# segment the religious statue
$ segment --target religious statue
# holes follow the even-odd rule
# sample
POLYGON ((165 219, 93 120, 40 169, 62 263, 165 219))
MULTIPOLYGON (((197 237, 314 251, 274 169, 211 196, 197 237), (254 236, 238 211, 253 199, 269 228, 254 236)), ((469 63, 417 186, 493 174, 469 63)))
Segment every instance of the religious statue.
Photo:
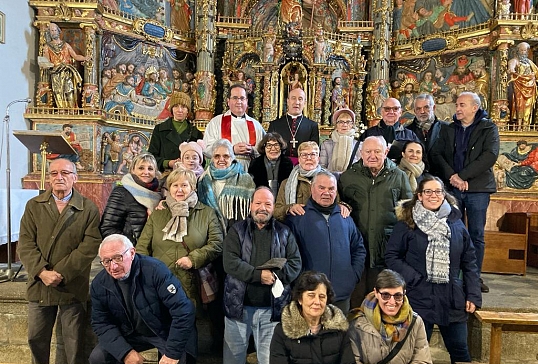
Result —
POLYGON ((109 161, 111 164, 111 173, 116 175, 117 168, 119 161, 119 157, 122 150, 122 144, 119 140, 119 135, 116 133, 109 134, 108 132, 104 132, 102 139, 102 148, 104 148, 104 153, 102 163, 104 172, 109 161))
POLYGON ((499 6, 500 12, 499 10, 500 18, 501 19, 507 19, 509 18, 510 10, 511 5, 510 0, 500 0, 499 2, 499 6))
POLYGON ((104 106, 105 111, 110 112, 116 107, 123 108, 129 115, 134 110, 135 104, 139 101, 138 96, 135 91, 135 83, 133 75, 128 75, 122 83, 118 84, 111 94, 111 99, 106 102, 104 106))
MULTIPOLYGON (((531 0, 514 0, 514 12, 518 13, 519 14, 525 15, 530 13, 531 9, 531 0)), ((525 17, 523 16, 520 18, 525 19, 525 17)))
POLYGON ((511 103, 512 120, 516 119, 519 130, 524 126, 530 125, 532 117, 532 113, 537 99, 537 92, 536 79, 538 75, 538 68, 533 61, 528 58, 528 54, 530 46, 525 41, 517 45, 517 53, 515 57, 509 60, 508 65, 508 72, 511 77, 509 81, 513 89, 511 103))
POLYGON ((479 96, 481 100, 481 106, 484 110, 488 110, 489 86, 489 76, 485 68, 485 61, 480 58, 473 61, 469 67, 470 70, 474 76, 474 80, 470 82, 471 86, 472 86, 471 91, 475 92, 479 96))
POLYGON ((73 108, 77 107, 77 102, 78 94, 82 81, 82 77, 74 65, 74 61, 78 61, 83 62, 87 60, 85 56, 77 54, 73 49, 70 44, 61 40, 61 29, 54 23, 49 23, 48 30, 51 40, 44 45, 43 52, 43 57, 38 62, 41 68, 48 69, 50 76, 51 84, 55 106, 59 108, 73 108))
POLYGON ((292 23, 301 24, 302 19, 303 15, 302 10, 302 4, 300 0, 282 0, 280 7, 281 18, 284 23, 292 23))
POLYGON ((332 113, 334 114, 335 111, 342 108, 347 108, 347 92, 342 85, 342 81, 341 77, 335 77, 333 81, 333 87, 331 99, 332 103, 332 113))
POLYGON ((139 135, 134 135, 127 141, 128 136, 126 134, 123 146, 127 148, 122 154, 122 161, 117 170, 116 174, 124 174, 123 169, 124 165, 129 170, 132 162, 135 157, 142 152, 143 143, 139 135))
POLYGON ((316 36, 314 40, 314 63, 316 63, 321 64, 326 62, 326 43, 323 34, 323 29, 319 28, 316 36))
POLYGON ((268 63, 273 62, 274 58, 274 45, 276 40, 276 36, 272 27, 270 27, 268 32, 264 38, 264 42, 263 61, 264 62, 268 63))
POLYGON ((190 26, 191 14, 192 12, 189 5, 187 4, 186 0, 168 0, 170 4, 171 11, 170 20, 171 27, 185 33, 189 32, 191 30, 190 26))
POLYGON ((304 89, 303 85, 300 79, 300 74, 297 72, 294 73, 289 75, 288 80, 288 91, 298 88, 304 89))

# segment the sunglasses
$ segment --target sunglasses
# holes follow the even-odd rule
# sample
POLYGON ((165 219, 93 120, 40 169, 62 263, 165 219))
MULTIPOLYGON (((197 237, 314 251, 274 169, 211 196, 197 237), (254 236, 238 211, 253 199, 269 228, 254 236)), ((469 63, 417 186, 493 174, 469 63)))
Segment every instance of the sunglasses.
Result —
POLYGON ((383 300, 385 301, 389 301, 391 297, 394 297, 394 300, 397 302, 402 302, 405 294, 399 292, 394 294, 391 294, 387 292, 378 292, 383 300))

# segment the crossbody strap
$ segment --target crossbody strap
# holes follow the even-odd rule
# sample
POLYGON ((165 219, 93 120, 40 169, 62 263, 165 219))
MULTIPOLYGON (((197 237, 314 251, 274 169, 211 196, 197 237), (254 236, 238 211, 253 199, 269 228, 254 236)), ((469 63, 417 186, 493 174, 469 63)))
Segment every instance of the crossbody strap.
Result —
POLYGON ((411 322, 408 328, 406 336, 390 351, 389 355, 377 363, 378 364, 386 364, 388 363, 396 356, 403 346, 411 332, 411 330, 415 323, 417 314, 413 312, 413 317, 411 322))

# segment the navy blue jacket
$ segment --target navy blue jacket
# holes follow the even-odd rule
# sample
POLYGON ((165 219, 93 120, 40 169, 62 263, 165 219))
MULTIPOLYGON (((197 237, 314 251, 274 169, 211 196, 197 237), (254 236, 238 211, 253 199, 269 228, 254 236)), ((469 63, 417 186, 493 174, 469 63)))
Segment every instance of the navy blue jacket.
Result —
MULTIPOLYGON (((256 227, 251 217, 239 222, 232 226, 225 238, 223 245, 223 259, 224 269, 226 273, 223 301, 225 315, 231 319, 241 319, 243 315, 243 306, 246 289, 248 284, 261 284, 261 271, 250 264, 253 243, 252 239, 253 231, 256 227)), ((276 299, 272 296, 272 321, 280 321, 282 309, 288 304, 291 298, 291 292, 290 283, 296 279, 301 270, 301 256, 294 236, 288 227, 272 218, 271 221, 273 238, 270 258, 287 258, 286 262, 282 269, 272 269, 283 283, 285 289, 281 297, 276 299)))
POLYGON ((482 300, 474 247, 471 241, 469 234, 461 220, 461 213, 454 207, 447 220, 451 232, 450 247, 450 275, 448 284, 439 284, 427 282, 426 263, 426 251, 428 244, 428 236, 418 228, 411 229, 407 223, 400 221, 396 224, 386 247, 385 261, 388 268, 402 274, 407 284, 407 296, 414 311, 418 313, 425 322, 446 326, 451 322, 463 322, 467 321, 466 300, 474 303, 478 309, 482 304, 482 300))
MULTIPOLYGON (((155 334, 166 342, 166 352, 162 353, 170 358, 180 359, 185 351, 196 357, 197 349, 197 343, 195 323, 195 311, 193 303, 188 299, 179 281, 162 262, 152 257, 136 255, 131 267, 133 299, 135 307, 146 324, 155 334)), ((133 349, 125 337, 133 333, 134 329, 132 319, 128 316, 120 288, 116 285, 116 280, 103 269, 94 279, 91 286, 92 312, 91 317, 93 330, 98 337, 100 346, 121 362, 127 353, 133 349)))
POLYGON ((339 301, 349 299, 356 284, 360 279, 364 268, 366 253, 362 236, 358 231, 351 217, 344 219, 341 215, 340 205, 336 204, 328 220, 313 205, 310 198, 304 207, 305 215, 287 215, 286 222, 292 230, 298 241, 303 263, 303 270, 313 270, 325 273, 331 282, 335 293, 335 301, 339 301))
MULTIPOLYGON (((499 155, 500 143, 498 128, 491 120, 487 119, 487 115, 482 109, 478 109, 473 124, 476 124, 470 136, 465 153, 463 169, 458 172, 460 178, 468 182, 469 188, 468 192, 485 192, 492 193, 496 192, 496 184, 493 172, 493 167, 499 155)), ((454 157, 456 141, 456 128, 461 128, 461 122, 456 119, 453 123, 442 125, 438 141, 432 150, 431 155, 432 162, 439 173, 438 176, 443 179, 446 186, 450 186, 449 179, 455 172, 455 167, 454 157)))

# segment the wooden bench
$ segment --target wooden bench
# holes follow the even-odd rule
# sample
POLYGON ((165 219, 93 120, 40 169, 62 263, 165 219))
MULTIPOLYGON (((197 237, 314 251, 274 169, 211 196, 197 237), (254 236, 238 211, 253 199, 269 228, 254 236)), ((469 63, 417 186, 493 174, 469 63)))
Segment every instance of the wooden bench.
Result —
POLYGON ((475 311, 475 316, 483 323, 487 323, 491 324, 490 350, 489 363, 492 364, 501 364, 502 333, 503 331, 507 332, 538 333, 538 313, 499 312, 487 311, 479 311, 475 311))
POLYGON ((485 245, 484 258, 482 268, 482 272, 491 273, 517 274, 522 275, 526 275, 527 255, 527 246, 531 213, 505 213, 499 219, 494 222, 499 231, 486 230, 484 235, 485 245))

